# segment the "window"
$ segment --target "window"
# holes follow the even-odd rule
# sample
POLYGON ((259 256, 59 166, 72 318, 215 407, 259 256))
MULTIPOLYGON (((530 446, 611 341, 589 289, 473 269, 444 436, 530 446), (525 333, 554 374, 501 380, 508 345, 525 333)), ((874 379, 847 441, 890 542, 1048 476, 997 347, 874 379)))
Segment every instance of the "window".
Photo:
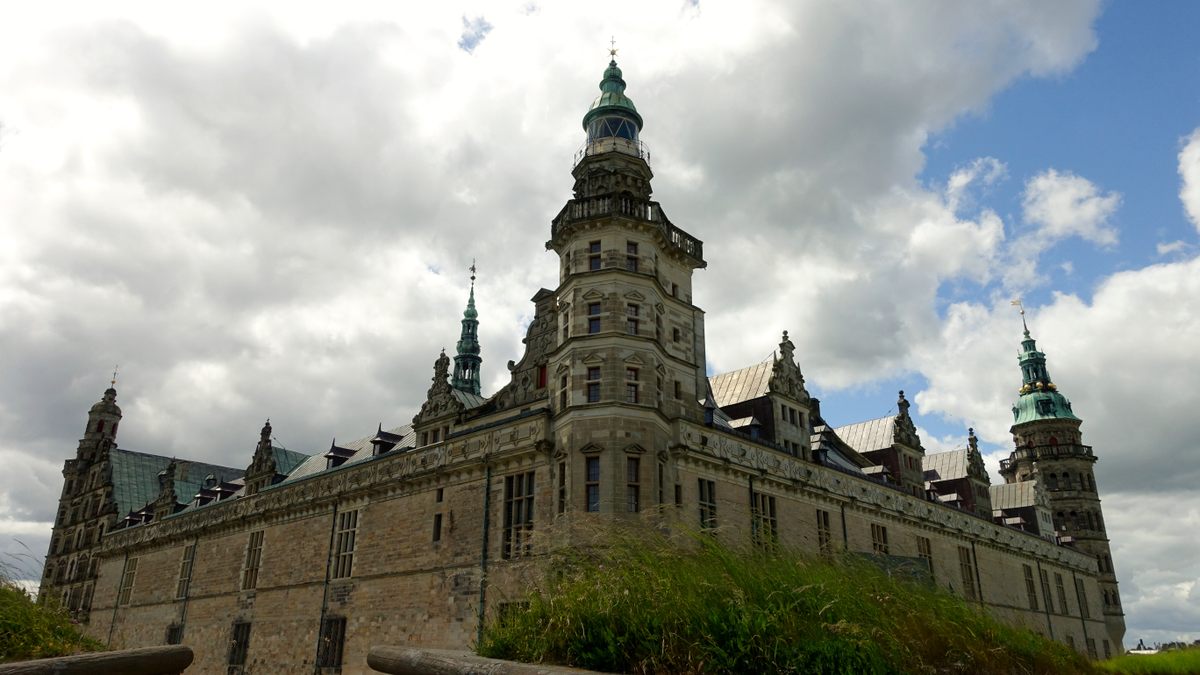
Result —
POLYGON ((138 558, 128 558, 125 563, 123 571, 117 604, 120 606, 129 606, 137 570, 138 558))
POLYGON ((586 462, 586 510, 589 512, 600 512, 600 463, 598 457, 587 457, 586 462))
POLYGON ((332 617, 323 619, 321 627, 316 665, 320 668, 329 668, 339 672, 342 665, 346 627, 346 619, 342 617, 332 617))
POLYGON ((1046 611, 1050 613, 1055 613, 1055 609, 1052 600, 1050 585, 1048 574, 1045 570, 1040 570, 1040 578, 1041 582, 1043 599, 1046 607, 1046 611))
POLYGON ((1104 658, 1107 659, 1111 658, 1111 648, 1110 644, 1108 640, 1102 640, 1103 649, 1104 653, 1104 658))
POLYGON ((717 527, 717 506, 714 481, 701 478, 698 481, 699 498, 698 496, 699 508, 700 527, 704 529, 712 529, 717 527))
POLYGON ((818 543, 819 552, 823 554, 833 553, 832 532, 830 524, 830 512, 818 508, 816 512, 818 543))
MULTIPOLYGON (((248 649, 249 645, 251 624, 247 622, 238 621, 233 624, 231 633, 230 646, 228 661, 228 666, 244 666, 247 659, 248 649)), ((234 672, 241 672, 240 668, 234 672)))
POLYGON ((568 376, 562 375, 560 382, 560 409, 565 409, 568 404, 568 376))
POLYGON ((638 272, 638 243, 630 241, 627 244, 626 269, 631 272, 638 272))
POLYGON ((334 551, 332 578, 336 579, 350 577, 352 573, 354 553, 356 546, 356 535, 358 510, 342 512, 338 514, 335 528, 334 551))
POLYGON ((631 304, 627 306, 627 313, 626 332, 630 335, 638 335, 639 329, 639 306, 635 304, 631 304))
POLYGON ((600 317, 601 309, 601 304, 597 302, 588 304, 588 334, 594 334, 599 333, 601 329, 601 321, 600 317))
POLYGON ((443 515, 444 514, 438 513, 434 515, 432 539, 434 543, 440 542, 442 529, 443 515))
POLYGON ((683 503, 682 492, 682 485, 678 483, 674 485, 674 505, 677 507, 681 507, 683 503))
POLYGON ((1055 572, 1055 583, 1056 587, 1060 613, 1064 615, 1068 615, 1069 611, 1063 578, 1061 574, 1055 572))
POLYGON ((601 270, 601 241, 593 241, 589 243, 588 252, 589 254, 588 259, 589 265, 588 269, 592 271, 601 270))
POLYGON ((778 524, 776 506, 776 500, 774 496, 759 493, 752 496, 752 540, 756 545, 766 549, 774 549, 778 543, 778 524))
POLYGON ((534 485, 535 472, 531 471, 505 477, 505 502, 503 526, 504 527, 502 557, 506 559, 527 554, 531 551, 531 535, 533 527, 534 485))
POLYGON ((175 623, 168 626, 165 637, 167 645, 177 645, 182 643, 182 639, 184 627, 182 624, 175 623))
POLYGON ((887 535, 887 527, 877 524, 871 524, 872 548, 874 553, 880 555, 888 555, 889 549, 887 535))
POLYGON ((967 547, 959 546, 958 550, 964 595, 969 600, 977 600, 977 590, 975 582, 975 572, 971 549, 967 547))
POLYGON ((543 364, 538 367, 537 376, 537 389, 545 389, 547 385, 547 365, 543 364))
POLYGON ((1090 609, 1087 602, 1086 591, 1083 582, 1076 578, 1075 583, 1077 596, 1079 603, 1081 617, 1085 619, 1090 618, 1090 609))
POLYGON ((676 379, 673 384, 674 392, 674 398, 678 400, 682 399, 681 382, 676 379))
POLYGON ((1037 591, 1032 568, 1030 565, 1023 565, 1024 574, 1027 598, 1030 609, 1036 611, 1039 609, 1037 597, 1037 591))
POLYGON ((664 481, 665 467, 663 463, 659 462, 657 465, 657 500, 659 505, 664 504, 664 492, 665 488, 664 481))
POLYGON ((601 376, 599 367, 589 367, 587 370, 587 380, 586 384, 587 398, 587 402, 594 403, 600 401, 600 380, 601 376))
POLYGON ((930 539, 925 537, 917 536, 917 543, 918 555, 927 565, 931 576, 933 573, 932 548, 930 539))
POLYGON ((626 368, 626 402, 635 404, 639 402, 638 370, 635 368, 626 368))
POLYGON ((563 514, 566 510, 567 491, 566 480, 566 463, 561 461, 558 465, 558 483, 557 506, 557 514, 563 514))
POLYGON ((435 503, 442 503, 444 499, 444 488, 437 488, 435 494, 435 503))
POLYGON ((194 559, 196 544, 190 544, 185 546, 182 556, 180 566, 175 597, 179 599, 187 598, 188 594, 194 559))
POLYGON ((1094 638, 1088 637, 1086 639, 1086 645, 1087 651, 1089 658, 1093 659, 1097 658, 1096 646, 1094 638))
POLYGON ((680 329, 676 327, 672 329, 673 342, 679 342, 681 339, 681 333, 680 329))
POLYGON ((639 458, 633 457, 628 457, 626 465, 627 480, 626 499, 627 512, 633 513, 640 511, 640 462, 639 458))

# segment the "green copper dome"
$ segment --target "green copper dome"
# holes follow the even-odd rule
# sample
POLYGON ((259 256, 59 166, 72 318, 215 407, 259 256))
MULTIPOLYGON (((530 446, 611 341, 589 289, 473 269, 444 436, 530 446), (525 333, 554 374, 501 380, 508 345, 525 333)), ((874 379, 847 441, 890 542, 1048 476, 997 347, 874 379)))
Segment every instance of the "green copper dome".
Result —
POLYGON ((622 77, 622 72, 613 59, 605 70, 603 78, 599 86, 601 93, 593 102, 582 120, 583 128, 589 132, 589 137, 594 138, 598 136, 619 136, 636 140, 637 132, 643 128, 643 121, 632 101, 624 92, 626 84, 622 77), (611 122, 604 129, 597 129, 593 122, 607 118, 611 122), (632 122, 635 128, 623 129, 612 123, 622 121, 632 122))
POLYGON ((1019 391, 1020 397, 1013 407, 1014 425, 1045 419, 1062 419, 1079 420, 1073 413, 1069 400, 1058 391, 1056 386, 1051 380, 1046 364, 1045 354, 1037 350, 1036 342, 1026 329, 1022 343, 1022 351, 1017 358, 1022 369, 1023 385, 1019 391))

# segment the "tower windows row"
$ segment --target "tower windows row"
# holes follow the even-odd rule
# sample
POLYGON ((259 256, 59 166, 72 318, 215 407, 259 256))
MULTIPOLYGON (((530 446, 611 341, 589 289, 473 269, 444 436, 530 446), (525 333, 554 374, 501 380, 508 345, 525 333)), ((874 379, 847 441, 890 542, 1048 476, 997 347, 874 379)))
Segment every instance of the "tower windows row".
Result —
POLYGON ((1062 532, 1090 531, 1104 533, 1104 526, 1100 510, 1084 510, 1086 511, 1055 512, 1055 530, 1062 532))
POLYGON ((1080 490, 1092 492, 1096 491, 1094 480, 1090 473, 1082 472, 1074 475, 1064 471, 1061 474, 1053 472, 1046 475, 1046 485, 1047 489, 1052 491, 1063 490, 1080 490))
MULTIPOLYGON (((588 256, 588 271, 598 271, 603 268, 602 251, 602 242, 598 240, 589 241, 587 250, 588 256)), ((634 241, 626 241, 626 252, 624 266, 626 270, 635 273, 639 271, 639 244, 634 241)))

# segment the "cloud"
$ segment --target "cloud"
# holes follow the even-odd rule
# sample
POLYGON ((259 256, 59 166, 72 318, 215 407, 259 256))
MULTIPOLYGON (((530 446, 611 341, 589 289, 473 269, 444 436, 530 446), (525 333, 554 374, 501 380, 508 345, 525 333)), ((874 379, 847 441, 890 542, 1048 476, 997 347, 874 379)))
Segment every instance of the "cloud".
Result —
POLYGON ((1181 177, 1181 185, 1179 196, 1188 217, 1200 232, 1200 127, 1187 137, 1178 157, 1179 166, 1178 170, 1181 177))
POLYGON ((1156 245, 1156 251, 1159 256, 1163 256, 1184 251, 1189 248, 1189 244, 1181 240, 1177 240, 1172 242, 1161 242, 1156 245))

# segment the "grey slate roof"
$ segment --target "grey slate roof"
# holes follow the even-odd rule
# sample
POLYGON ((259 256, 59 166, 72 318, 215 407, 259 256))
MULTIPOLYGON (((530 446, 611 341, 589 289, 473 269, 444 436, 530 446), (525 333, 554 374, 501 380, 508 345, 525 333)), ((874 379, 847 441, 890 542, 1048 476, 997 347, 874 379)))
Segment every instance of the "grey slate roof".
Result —
POLYGON ((967 449, 960 449, 951 451, 930 454, 926 454, 923 459, 923 471, 936 471, 938 475, 936 478, 926 477, 927 480, 952 480, 968 477, 967 449))
MULTIPOLYGON (((327 470, 327 458, 323 455, 314 455, 301 463, 295 470, 291 472, 283 482, 286 483, 301 479, 327 470)), ((373 456, 373 447, 371 441, 377 436, 373 431, 371 434, 339 446, 355 452, 341 465, 343 466, 368 459, 373 456)), ((416 447, 416 436, 411 423, 385 431, 403 438, 396 444, 396 450, 406 447, 416 447)))
MULTIPOLYGON (((167 468, 173 458, 116 448, 110 451, 109 458, 112 473, 113 495, 120 516, 139 510, 158 497, 160 490, 158 474, 167 468)), ((184 502, 188 502, 198 490, 207 475, 212 474, 219 480, 229 481, 244 475, 244 469, 239 469, 179 459, 176 459, 175 486, 177 498, 184 502)))
POLYGON ((895 416, 888 416, 840 427, 834 429, 835 433, 847 444, 860 453, 873 451, 892 447, 894 443, 895 423, 895 416))
POLYGON ((1036 482, 1032 480, 994 485, 989 488, 993 511, 1030 507, 1037 505, 1036 482))
POLYGON ((452 393, 456 399, 463 403, 464 407, 468 410, 478 407, 486 402, 486 398, 475 394, 457 389, 452 389, 452 393))
POLYGON ((772 373, 773 364, 770 360, 731 372, 715 375, 708 379, 716 403, 719 407, 723 407, 758 398, 767 394, 769 381, 772 373))

